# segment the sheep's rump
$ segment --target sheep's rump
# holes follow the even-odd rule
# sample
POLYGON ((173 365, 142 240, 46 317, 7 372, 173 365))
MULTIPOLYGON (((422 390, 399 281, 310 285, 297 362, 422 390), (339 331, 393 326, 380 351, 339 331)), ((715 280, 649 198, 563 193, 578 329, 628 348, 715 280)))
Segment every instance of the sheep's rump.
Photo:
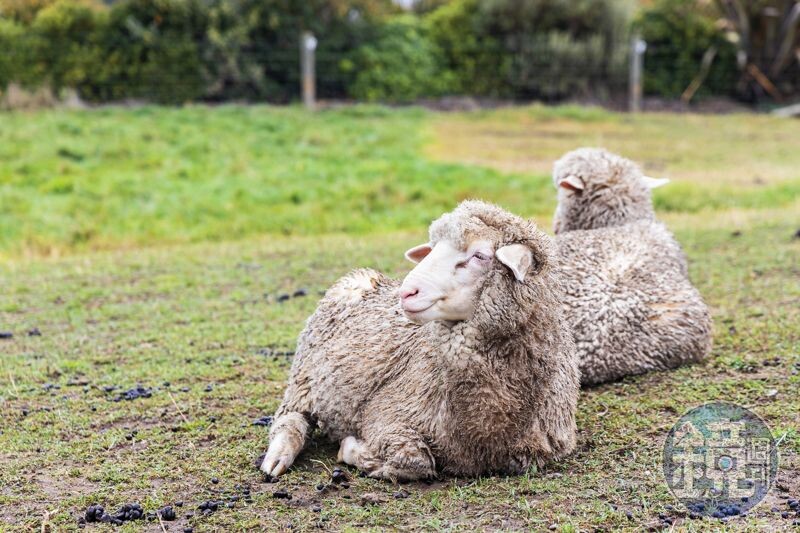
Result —
POLYGON ((702 359, 710 350, 711 323, 708 310, 701 297, 686 276, 686 263, 682 250, 668 230, 659 222, 643 221, 623 226, 558 234, 556 239, 560 264, 565 285, 565 313, 572 326, 582 374, 582 384, 595 384, 653 370, 666 369, 702 359))

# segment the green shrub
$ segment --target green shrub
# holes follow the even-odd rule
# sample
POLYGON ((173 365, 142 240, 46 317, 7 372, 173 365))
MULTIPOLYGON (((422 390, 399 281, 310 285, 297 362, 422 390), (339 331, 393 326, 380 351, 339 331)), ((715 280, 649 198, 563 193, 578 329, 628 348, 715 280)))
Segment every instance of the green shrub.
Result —
POLYGON ((530 98, 554 99, 583 94, 602 96, 624 78, 630 5, 628 1, 610 0, 456 0, 429 14, 433 38, 444 51, 448 67, 457 74, 462 90, 473 93, 530 98))
POLYGON ((734 46, 728 42, 716 23, 718 16, 706 3, 695 0, 658 0, 654 5, 642 11, 634 24, 648 45, 644 63, 644 93, 673 97, 679 97, 700 71, 701 63, 705 52, 714 45, 717 49, 717 54, 702 87, 697 94, 730 94, 734 89, 737 74, 734 46))
POLYGON ((28 42, 29 52, 36 60, 26 67, 28 79, 23 81, 28 85, 36 84, 50 86, 56 93, 66 87, 83 88, 93 85, 97 81, 94 76, 103 56, 98 40, 98 31, 104 26, 106 13, 103 7, 79 0, 58 0, 38 12, 29 29, 28 42))
POLYGON ((0 90, 5 89, 9 83, 16 81, 21 81, 20 77, 23 73, 22 67, 30 62, 26 60, 26 51, 29 47, 23 46, 24 27, 20 24, 10 20, 0 18, 0 50, 4 51, 0 55, 0 90))
POLYGON ((487 31, 483 24, 479 0, 455 0, 439 8, 427 17, 430 27, 430 37, 442 52, 446 68, 455 74, 456 89, 459 93, 501 97, 510 96, 513 92, 507 83, 511 60, 498 39, 487 31))
POLYGON ((52 3, 56 0, 0 0, 0 18, 9 19, 27 25, 33 21, 39 11, 52 3))
POLYGON ((206 84, 201 53, 205 45, 208 25, 207 10, 202 0, 124 0, 112 6, 108 24, 101 38, 107 61, 102 67, 103 83, 98 86, 99 91, 96 97, 105 100, 126 97, 140 97, 163 103, 180 103, 198 99, 204 95, 206 84))
POLYGON ((316 52, 317 93, 321 98, 343 97, 352 79, 352 73, 341 70, 341 59, 362 44, 376 38, 376 27, 385 15, 393 11, 391 0, 360 0, 354 1, 322 0, 210 0, 210 14, 209 45, 204 55, 210 90, 209 98, 218 99, 247 97, 253 99, 285 102, 298 98, 300 90, 299 42, 302 31, 311 31, 319 42, 316 52))
POLYGON ((416 17, 402 16, 385 23, 380 30, 380 35, 376 41, 361 46, 347 59, 343 61, 342 67, 345 72, 354 72, 354 79, 349 88, 349 94, 359 100, 374 101, 407 102, 423 97, 439 96, 452 91, 454 87, 454 76, 443 67, 443 57, 437 46, 428 38, 426 30, 416 17))

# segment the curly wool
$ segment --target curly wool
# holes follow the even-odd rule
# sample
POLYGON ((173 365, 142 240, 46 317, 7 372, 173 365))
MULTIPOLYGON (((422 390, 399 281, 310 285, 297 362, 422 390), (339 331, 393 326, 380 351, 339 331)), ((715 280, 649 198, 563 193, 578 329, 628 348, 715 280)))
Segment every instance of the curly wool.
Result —
POLYGON ((369 452, 364 469, 381 468, 385 477, 414 478, 431 476, 438 472, 468 476, 496 473, 520 473, 532 465, 563 457, 574 449, 576 436, 575 417, 579 380, 573 341, 561 311, 562 288, 553 264, 552 241, 534 225, 487 203, 465 202, 430 226, 432 245, 443 239, 465 246, 473 238, 489 238, 499 246, 520 242, 532 248, 535 263, 524 282, 517 282, 505 266, 495 260, 482 288, 473 318, 457 323, 430 322, 420 327, 408 321, 400 311, 397 282, 371 270, 358 270, 337 281, 327 292, 301 334, 289 382, 270 437, 290 426, 306 436, 314 424, 336 442, 351 435, 362 441, 369 452))
POLYGON ((638 166, 628 160, 600 149, 579 149, 565 155, 554 165, 554 180, 558 186, 559 180, 570 174, 580 177, 586 187, 579 193, 559 188, 559 203, 555 217, 557 253, 566 285, 565 307, 573 329, 579 357, 583 384, 592 385, 654 370, 662 370, 701 360, 709 354, 712 341, 712 324, 709 311, 700 294, 689 280, 686 257, 675 238, 662 223, 656 221, 648 188, 643 184, 638 166))
POLYGON ((556 239, 562 274, 566 282, 565 309, 572 326, 580 363, 582 385, 591 385, 656 370, 662 370, 701 360, 710 353, 712 326, 709 311, 700 294, 685 275, 682 250, 672 236, 661 223, 642 221, 616 227, 561 233, 556 239))

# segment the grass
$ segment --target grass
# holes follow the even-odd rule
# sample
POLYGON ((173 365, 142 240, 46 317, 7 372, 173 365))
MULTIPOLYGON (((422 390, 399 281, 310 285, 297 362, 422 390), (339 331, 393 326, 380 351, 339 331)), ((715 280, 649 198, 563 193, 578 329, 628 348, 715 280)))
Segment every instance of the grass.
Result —
POLYGON ((296 108, 225 106, 214 108, 109 108, 87 112, 50 111, 3 114, 0 127, 0 259, 24 254, 57 255, 70 251, 139 246, 143 244, 222 241, 263 234, 308 235, 343 232, 364 233, 419 228, 466 197, 490 198, 516 212, 541 216, 551 214, 553 196, 549 173, 552 162, 566 150, 585 144, 603 144, 643 163, 648 172, 672 177, 678 182, 656 195, 658 209, 668 212, 695 212, 734 208, 770 208, 783 206, 800 195, 800 154, 793 141, 800 137, 800 123, 759 116, 674 116, 649 114, 634 118, 594 109, 533 107, 463 115, 434 115, 418 109, 392 110, 376 107, 347 107, 309 115, 296 108))
MULTIPOLYGON (((675 517, 679 529, 775 530, 791 524, 769 509, 784 506, 783 495, 800 496, 800 282, 800 240, 791 238, 800 224, 798 155, 793 149, 799 123, 752 116, 709 117, 649 115, 633 118, 595 110, 527 108, 466 115, 365 107, 328 111, 312 117, 297 109, 226 107, 175 109, 147 108, 3 115, 0 119, 0 250, 0 329, 15 336, 0 343, 0 530, 39 530, 45 521, 57 530, 77 530, 77 516, 92 502, 111 509, 138 500, 149 510, 184 500, 178 531, 190 525, 197 531, 308 529, 542 530, 554 525, 562 531, 658 528, 660 512, 675 517), (606 144, 652 166, 643 139, 670 152, 662 171, 678 182, 656 192, 660 212, 689 255, 692 278, 713 309, 716 347, 706 363, 583 390, 579 410, 579 449, 568 459, 522 477, 442 480, 403 486, 411 496, 394 500, 395 486, 355 477, 350 489, 318 494, 314 488, 333 466, 336 448, 317 437, 294 470, 276 484, 264 484, 252 463, 267 445, 266 430, 250 422, 273 411, 281 397, 295 338, 323 289, 354 266, 369 266, 399 277, 407 270, 401 252, 424 238, 428 220, 464 196, 486 197, 547 224, 554 200, 545 164, 516 162, 553 159, 560 151, 588 142, 606 144), (731 400, 753 409, 782 440, 779 483, 750 516, 724 524, 687 520, 675 504, 661 476, 661 445, 672 424, 689 408, 710 400, 731 400), (250 485, 254 502, 187 519, 184 513, 238 485, 250 485), (704 153, 695 142, 678 143, 680 124, 709 120, 720 135, 707 135, 708 159, 690 162, 704 153), (154 389, 151 398, 114 402, 110 399, 138 383, 154 389), (280 303, 277 296, 300 288, 309 294, 280 303), (278 486, 295 496, 288 502, 270 497, 278 486), (714 178, 698 184, 695 177, 705 163, 714 178), (372 493, 386 500, 378 505, 362 504, 362 495, 372 493), (753 169, 764 168, 763 183, 747 182, 753 169), (62 177, 73 186, 60 189, 45 185, 62 177), (750 131, 750 143, 734 144, 743 129, 750 131)), ((119 531, 138 531, 141 524, 127 524, 119 531)))

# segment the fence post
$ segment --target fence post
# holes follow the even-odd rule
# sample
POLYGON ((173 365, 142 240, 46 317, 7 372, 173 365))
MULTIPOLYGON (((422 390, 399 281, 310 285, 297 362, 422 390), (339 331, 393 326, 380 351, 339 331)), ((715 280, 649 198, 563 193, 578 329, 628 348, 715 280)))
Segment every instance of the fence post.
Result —
POLYGON ((631 45, 630 61, 629 84, 629 112, 638 112, 641 110, 642 90, 642 78, 644 54, 647 47, 646 42, 636 35, 632 38, 631 45))
POLYGON ((302 96, 305 107, 310 110, 315 109, 315 51, 317 44, 317 40, 311 32, 303 32, 300 39, 301 73, 302 96))

